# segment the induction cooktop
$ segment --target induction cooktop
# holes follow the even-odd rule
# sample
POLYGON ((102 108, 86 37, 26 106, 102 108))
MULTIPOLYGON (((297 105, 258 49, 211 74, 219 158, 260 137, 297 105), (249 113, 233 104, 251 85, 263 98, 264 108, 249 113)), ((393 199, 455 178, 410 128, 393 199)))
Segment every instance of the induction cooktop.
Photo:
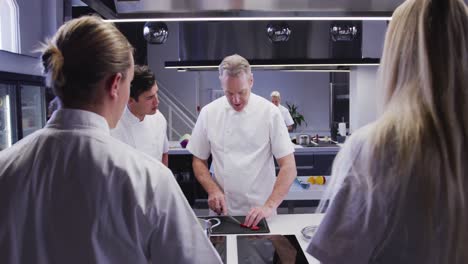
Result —
POLYGON ((308 262, 301 248, 299 243, 294 235, 250 235, 246 236, 237 236, 238 264, 270 264, 291 263, 302 264, 308 262))
POLYGON ((227 262, 226 260, 227 254, 227 247, 226 236, 210 236, 210 240, 216 250, 220 256, 224 264, 228 263, 227 262))

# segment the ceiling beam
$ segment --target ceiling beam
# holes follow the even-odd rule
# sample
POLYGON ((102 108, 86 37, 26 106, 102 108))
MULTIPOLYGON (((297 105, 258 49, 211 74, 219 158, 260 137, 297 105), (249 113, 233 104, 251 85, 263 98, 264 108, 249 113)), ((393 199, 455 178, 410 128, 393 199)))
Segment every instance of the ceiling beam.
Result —
POLYGON ((97 0, 82 0, 82 2, 86 4, 100 15, 106 19, 117 19, 118 15, 115 10, 115 7, 113 8, 103 3, 103 1, 97 0))

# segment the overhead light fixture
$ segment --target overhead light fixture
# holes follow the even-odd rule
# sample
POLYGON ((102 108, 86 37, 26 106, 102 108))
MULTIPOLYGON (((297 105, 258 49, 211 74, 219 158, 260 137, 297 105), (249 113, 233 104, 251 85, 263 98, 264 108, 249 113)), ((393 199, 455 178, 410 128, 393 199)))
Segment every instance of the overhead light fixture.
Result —
POLYGON ((267 25, 266 32, 269 39, 272 43, 287 42, 289 39, 291 35, 291 29, 287 23, 285 22, 282 22, 278 23, 270 23, 267 25))
POLYGON ((144 26, 143 33, 144 37, 150 45, 151 44, 161 44, 165 43, 168 37, 169 33, 168 28, 166 24, 162 22, 146 22, 144 26))
POLYGON ((288 72, 348 72, 348 73, 352 71, 349 69, 288 69, 286 70, 281 70, 279 71, 288 72))
POLYGON ((281 20, 298 21, 303 21, 322 20, 329 21, 327 20, 342 21, 353 21, 357 20, 362 21, 390 21, 392 16, 359 16, 361 17, 351 16, 336 17, 330 16, 325 17, 313 16, 293 16, 291 17, 179 17, 143 18, 131 18, 109 19, 103 20, 107 22, 117 23, 140 22, 185 22, 208 21, 277 21, 281 20))
MULTIPOLYGON (((362 59, 285 59, 279 59, 257 60, 253 59, 249 60, 252 69, 277 70, 288 70, 321 71, 326 71, 349 70, 349 67, 358 66, 378 66, 380 62, 380 58, 364 58, 362 59)), ((215 60, 211 61, 165 61, 165 69, 188 70, 196 71, 207 70, 217 70, 221 60, 215 60)))

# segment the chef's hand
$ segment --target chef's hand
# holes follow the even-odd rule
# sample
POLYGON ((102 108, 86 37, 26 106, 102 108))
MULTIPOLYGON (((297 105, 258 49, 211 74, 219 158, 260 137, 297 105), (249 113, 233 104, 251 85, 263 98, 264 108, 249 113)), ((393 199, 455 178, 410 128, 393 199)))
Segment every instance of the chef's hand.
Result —
POLYGON ((227 213, 227 209, 226 207, 224 194, 222 191, 218 190, 208 194, 208 202, 209 208, 215 212, 219 215, 226 215, 227 213))
POLYGON ((252 208, 247 215, 245 219, 244 224, 249 227, 253 226, 257 226, 260 221, 264 218, 266 218, 270 217, 273 213, 273 208, 267 206, 264 206, 260 207, 252 208))

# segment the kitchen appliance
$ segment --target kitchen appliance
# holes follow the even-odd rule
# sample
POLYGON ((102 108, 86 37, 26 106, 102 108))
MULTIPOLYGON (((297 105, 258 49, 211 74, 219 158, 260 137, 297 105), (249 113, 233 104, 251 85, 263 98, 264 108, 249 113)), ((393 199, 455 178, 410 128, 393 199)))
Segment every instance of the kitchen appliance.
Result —
POLYGON ((266 263, 264 264, 285 263, 295 263, 299 264, 308 263, 303 251, 295 235, 263 235, 259 236, 237 236, 238 264, 259 264, 266 263))
POLYGON ((347 132, 346 131, 346 123, 342 122, 338 124, 338 134, 341 136, 346 136, 347 132))
MULTIPOLYGON (((211 229, 211 235, 238 234, 254 234, 269 233, 270 231, 267 223, 265 219, 262 219, 257 226, 260 228, 257 230, 253 230, 249 228, 243 227, 233 221, 227 216, 216 216, 216 218, 220 220, 221 224, 211 229)), ((245 219, 245 216, 231 216, 237 219, 241 223, 243 223, 245 219)), ((207 217, 197 217, 203 219, 209 219, 214 217, 205 216, 207 217)))
POLYGON ((226 236, 210 236, 210 238, 209 238, 212 244, 220 256, 224 264, 228 263, 227 262, 227 241, 226 236))
POLYGON ((296 140, 297 144, 302 145, 309 145, 311 141, 311 139, 309 135, 304 134, 300 134, 296 136, 296 140))
POLYGON ((45 125, 45 88, 42 86, 43 78, 39 76, 35 76, 3 72, 0 72, 0 150, 7 148, 21 139, 41 128, 45 125))

